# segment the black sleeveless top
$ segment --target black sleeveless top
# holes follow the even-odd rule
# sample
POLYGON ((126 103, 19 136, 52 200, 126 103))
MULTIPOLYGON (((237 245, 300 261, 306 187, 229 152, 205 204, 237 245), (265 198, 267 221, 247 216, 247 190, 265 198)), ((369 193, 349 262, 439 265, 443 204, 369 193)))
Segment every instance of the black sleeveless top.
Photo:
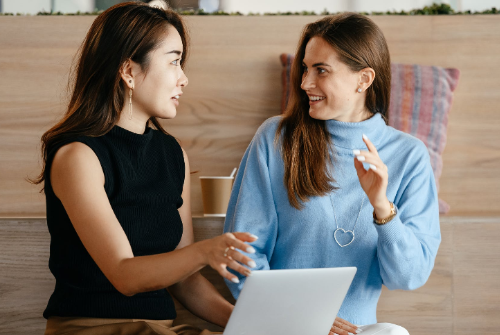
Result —
POLYGON ((182 193, 185 174, 185 166, 181 147, 173 137, 148 127, 143 135, 133 133, 116 125, 111 131, 100 137, 76 137, 61 143, 49 151, 45 176, 45 184, 47 223, 51 237, 49 267, 56 280, 55 289, 42 316, 110 318, 125 318, 166 320, 176 318, 175 304, 166 289, 142 293, 127 297, 116 290, 95 263, 81 242, 62 204, 52 190, 50 180, 50 168, 54 155, 61 146, 77 141, 85 144, 94 151, 99 160, 105 176, 105 189, 112 208, 129 241, 135 256, 149 255, 174 251, 181 239, 184 227, 177 209, 183 205, 182 193))

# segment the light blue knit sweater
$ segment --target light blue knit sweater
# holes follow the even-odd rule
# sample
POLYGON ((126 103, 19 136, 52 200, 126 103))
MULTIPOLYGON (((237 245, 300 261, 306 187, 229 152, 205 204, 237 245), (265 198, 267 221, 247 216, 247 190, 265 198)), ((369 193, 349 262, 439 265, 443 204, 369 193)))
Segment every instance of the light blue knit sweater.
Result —
MULTIPOLYGON (((290 205, 283 180, 284 164, 274 139, 281 116, 268 119, 258 130, 243 157, 234 184, 224 228, 225 232, 251 232, 260 238, 252 244, 257 252, 249 256, 257 263, 257 270, 338 267, 356 266, 357 272, 338 315, 354 324, 376 324, 376 310, 382 284, 391 289, 411 290, 422 286, 430 275, 441 239, 439 223, 438 198, 433 174, 427 149, 420 140, 386 125, 379 113, 360 123, 348 123, 332 120, 325 121, 334 143, 334 177, 340 189, 325 197, 312 197, 300 211, 290 205), (353 149, 367 150, 362 138, 365 133, 376 147, 383 162, 388 166, 389 178, 387 196, 397 207, 398 215, 389 223, 380 226, 373 223, 373 208, 360 185, 353 162, 353 149), (341 248, 334 239, 335 226, 334 211, 340 228, 352 231, 363 197, 365 201, 355 230, 355 240, 348 246, 341 248)), ((240 276, 241 284, 226 281, 233 295, 237 298, 245 280, 240 276)), ((350 235, 337 233, 337 239, 344 244, 350 240, 350 235)))

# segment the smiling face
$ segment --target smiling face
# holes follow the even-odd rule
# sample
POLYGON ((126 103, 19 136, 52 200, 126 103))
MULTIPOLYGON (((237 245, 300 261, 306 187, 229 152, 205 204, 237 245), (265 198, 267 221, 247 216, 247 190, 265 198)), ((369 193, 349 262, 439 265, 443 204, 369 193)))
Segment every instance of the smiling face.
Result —
MULTIPOLYGON (((169 25, 158 48, 152 51, 149 56, 149 63, 147 71, 143 71, 138 63, 131 62, 131 78, 123 78, 129 87, 133 84, 133 118, 149 119, 151 117, 156 117, 164 119, 170 119, 176 117, 176 108, 179 104, 179 99, 182 94, 182 88, 186 86, 188 81, 180 65, 183 47, 182 41, 178 32, 173 26, 169 25)), ((126 105, 128 105, 128 89, 126 95, 126 105)))
POLYGON ((341 62, 338 53, 330 44, 320 37, 313 37, 306 45, 303 63, 304 68, 302 78, 301 88, 305 91, 309 98, 309 115, 315 119, 324 120, 334 119, 339 121, 350 122, 358 122, 368 118, 371 114, 365 108, 366 89, 371 83, 373 79, 366 77, 366 71, 354 72, 345 64, 341 62), (358 88, 362 89, 361 93, 357 92, 358 88))

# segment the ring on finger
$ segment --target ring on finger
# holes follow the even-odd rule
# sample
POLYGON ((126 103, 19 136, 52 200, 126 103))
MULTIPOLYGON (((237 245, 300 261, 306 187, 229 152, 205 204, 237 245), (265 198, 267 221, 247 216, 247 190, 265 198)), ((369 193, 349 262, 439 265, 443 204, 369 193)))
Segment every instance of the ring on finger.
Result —
POLYGON ((228 257, 228 251, 230 250, 234 250, 234 247, 231 246, 227 247, 224 251, 224 257, 228 257))

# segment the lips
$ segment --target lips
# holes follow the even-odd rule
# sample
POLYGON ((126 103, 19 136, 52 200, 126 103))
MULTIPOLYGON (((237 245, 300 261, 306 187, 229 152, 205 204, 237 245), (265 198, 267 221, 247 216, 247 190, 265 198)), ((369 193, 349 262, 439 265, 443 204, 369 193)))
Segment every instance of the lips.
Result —
POLYGON ((182 94, 183 93, 178 93, 180 94, 175 95, 172 97, 171 98, 171 99, 176 107, 177 106, 179 105, 179 99, 182 94))
POLYGON ((326 99, 326 97, 325 96, 315 95, 308 95, 309 99, 309 102, 310 106, 315 105, 326 99))
POLYGON ((176 107, 177 106, 179 105, 179 100, 178 100, 180 97, 180 95, 176 95, 172 97, 171 98, 171 99, 176 107))

